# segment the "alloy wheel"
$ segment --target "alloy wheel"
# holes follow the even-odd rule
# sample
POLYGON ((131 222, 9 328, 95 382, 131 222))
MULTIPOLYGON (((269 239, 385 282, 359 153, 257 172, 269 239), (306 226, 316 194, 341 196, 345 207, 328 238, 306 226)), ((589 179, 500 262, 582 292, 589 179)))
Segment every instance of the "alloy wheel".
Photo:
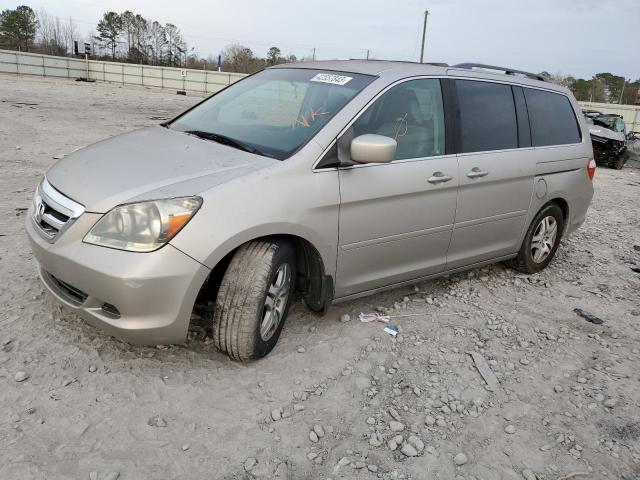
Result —
POLYGON ((555 244, 557 236, 557 220, 552 216, 545 216, 540 222, 536 228, 532 237, 531 244, 531 252, 534 262, 541 263, 549 256, 555 244))
POLYGON ((287 263, 283 263, 278 269, 268 290, 263 309, 263 317, 260 326, 260 334, 263 341, 268 341, 277 330, 283 318, 289 296, 291 284, 291 269, 287 263))

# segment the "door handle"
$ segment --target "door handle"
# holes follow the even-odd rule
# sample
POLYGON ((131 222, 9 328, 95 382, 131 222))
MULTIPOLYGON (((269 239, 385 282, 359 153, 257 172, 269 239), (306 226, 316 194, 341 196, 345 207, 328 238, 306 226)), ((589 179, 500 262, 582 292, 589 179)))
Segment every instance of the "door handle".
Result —
POLYGON ((468 174, 467 172, 467 177, 472 179, 479 178, 486 176, 490 173, 487 171, 480 170, 478 167, 474 167, 468 174))
POLYGON ((454 177, 448 176, 439 171, 437 171, 427 180, 428 182, 433 184, 444 183, 449 181, 453 179, 453 178, 454 177))

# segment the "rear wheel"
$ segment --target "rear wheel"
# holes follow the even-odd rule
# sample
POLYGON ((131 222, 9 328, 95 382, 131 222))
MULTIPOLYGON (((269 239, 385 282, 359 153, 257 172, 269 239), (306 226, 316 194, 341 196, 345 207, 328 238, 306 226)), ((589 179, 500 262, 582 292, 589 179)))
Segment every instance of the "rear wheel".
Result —
POLYGON ((294 251, 290 244, 285 242, 264 240, 250 242, 241 247, 233 257, 223 277, 217 297, 213 318, 213 338, 215 346, 235 360, 246 361, 262 357, 269 353, 277 342, 290 306, 296 275, 296 267, 294 251))
POLYGON ((532 222, 526 234, 522 245, 517 257, 513 262, 513 267, 520 272, 530 274, 538 272, 545 268, 552 260, 558 248, 564 227, 564 220, 562 212, 558 205, 554 203, 550 203, 541 209, 532 222))

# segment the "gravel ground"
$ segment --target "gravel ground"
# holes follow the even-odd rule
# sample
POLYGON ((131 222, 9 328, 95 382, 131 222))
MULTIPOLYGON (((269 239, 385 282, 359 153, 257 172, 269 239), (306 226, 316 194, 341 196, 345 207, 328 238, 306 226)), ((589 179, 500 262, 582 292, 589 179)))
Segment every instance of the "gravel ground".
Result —
POLYGON ((294 306, 277 348, 265 359, 245 366, 230 361, 195 330, 188 344, 163 348, 133 347, 108 337, 60 307, 41 286, 23 229, 25 210, 39 179, 56 158, 83 145, 172 116, 200 99, 152 90, 0 75, 0 318, 0 479, 273 479, 537 479, 640 479, 640 276, 631 268, 640 269, 640 169, 598 170, 595 181, 596 193, 586 224, 563 244, 548 270, 533 276, 519 275, 501 264, 335 306, 323 318, 309 314, 299 302, 294 306), (358 312, 387 311, 401 331, 395 339, 383 332, 381 323, 359 323, 358 312), (500 383, 490 392, 468 353, 479 352, 486 360, 500 383), (605 319, 603 325, 590 324, 572 311, 579 306, 605 319))

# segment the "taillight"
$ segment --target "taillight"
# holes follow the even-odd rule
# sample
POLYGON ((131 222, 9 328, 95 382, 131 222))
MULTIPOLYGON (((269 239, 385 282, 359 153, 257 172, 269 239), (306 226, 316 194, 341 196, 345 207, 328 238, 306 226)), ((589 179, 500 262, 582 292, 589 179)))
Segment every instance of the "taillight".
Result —
POLYGON ((596 163, 594 159, 590 159, 588 162, 587 170, 590 180, 593 180, 595 174, 596 168, 596 163))

